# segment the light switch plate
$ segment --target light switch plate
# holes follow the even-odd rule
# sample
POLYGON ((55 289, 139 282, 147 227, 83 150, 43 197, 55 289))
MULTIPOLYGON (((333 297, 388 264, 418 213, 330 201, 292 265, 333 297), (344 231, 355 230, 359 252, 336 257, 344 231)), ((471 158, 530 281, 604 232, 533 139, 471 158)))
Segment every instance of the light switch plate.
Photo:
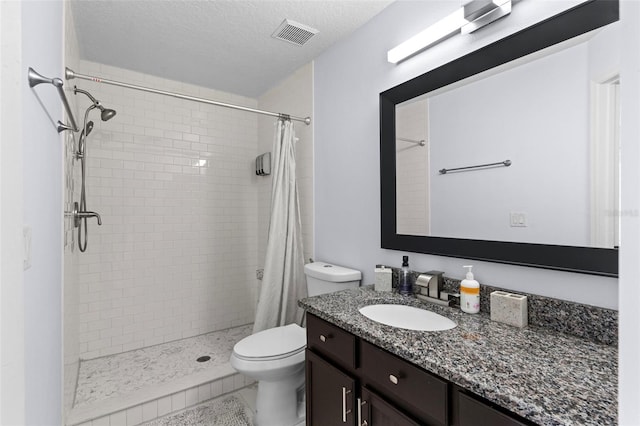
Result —
POLYGON ((510 226, 513 227, 527 227, 527 220, 526 213, 520 212, 510 212, 510 226))
POLYGON ((26 270, 31 267, 31 251, 32 229, 30 226, 25 225, 23 228, 23 269, 26 270))

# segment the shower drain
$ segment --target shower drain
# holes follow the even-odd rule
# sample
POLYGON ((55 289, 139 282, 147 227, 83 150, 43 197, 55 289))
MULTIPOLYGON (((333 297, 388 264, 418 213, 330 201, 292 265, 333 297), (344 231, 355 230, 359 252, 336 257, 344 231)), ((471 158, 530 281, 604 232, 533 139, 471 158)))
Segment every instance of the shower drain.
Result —
POLYGON ((212 358, 209 356, 202 356, 198 358, 197 357, 197 362, 205 362, 210 360, 212 358))

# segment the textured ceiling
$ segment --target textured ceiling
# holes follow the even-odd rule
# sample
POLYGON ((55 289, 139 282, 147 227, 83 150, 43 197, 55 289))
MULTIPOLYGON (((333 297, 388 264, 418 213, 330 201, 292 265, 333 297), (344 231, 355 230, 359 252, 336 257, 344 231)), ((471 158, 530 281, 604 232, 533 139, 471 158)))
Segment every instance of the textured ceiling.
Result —
POLYGON ((88 60, 175 80, 252 97, 259 96, 304 64, 308 63, 337 41, 346 36, 377 14, 394 0, 301 0, 295 1, 257 0, 213 0, 207 1, 163 0, 72 0, 71 5, 82 59, 88 60), (302 47, 270 37, 285 18, 316 28, 320 32, 302 47))

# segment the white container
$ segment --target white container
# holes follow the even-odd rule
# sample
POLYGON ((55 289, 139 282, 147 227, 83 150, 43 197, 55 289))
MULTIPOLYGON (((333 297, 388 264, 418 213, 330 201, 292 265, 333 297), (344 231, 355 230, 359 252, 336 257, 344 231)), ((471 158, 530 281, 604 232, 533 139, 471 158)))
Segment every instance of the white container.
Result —
POLYGON ((478 313, 480 309, 480 285, 474 278, 473 274, 471 271, 472 265, 463 267, 469 268, 465 279, 461 281, 460 288, 460 305, 462 311, 473 314, 478 313))
POLYGON ((499 322, 521 328, 528 325, 527 296, 499 291, 493 291, 490 296, 490 300, 491 320, 499 322))
POLYGON ((375 268, 375 283, 374 287, 375 291, 390 292, 392 291, 392 269, 381 265, 375 268))

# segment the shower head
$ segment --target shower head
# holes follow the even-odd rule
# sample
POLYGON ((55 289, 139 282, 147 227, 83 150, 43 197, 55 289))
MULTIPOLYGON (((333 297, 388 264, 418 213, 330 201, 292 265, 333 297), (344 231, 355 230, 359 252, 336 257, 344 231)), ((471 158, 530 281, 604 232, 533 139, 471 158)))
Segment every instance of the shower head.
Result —
POLYGON ((103 107, 97 99, 93 97, 90 93, 84 90, 78 88, 74 85, 74 94, 81 93, 85 95, 92 101, 93 105, 89 107, 88 111, 93 108, 97 108, 101 110, 101 117, 102 121, 107 121, 112 118, 116 115, 116 111, 112 109, 108 109, 103 107))
POLYGON ((107 121, 112 118, 116 115, 116 111, 112 109, 108 109, 103 107, 100 105, 98 106, 101 111, 101 117, 102 121, 107 121))

